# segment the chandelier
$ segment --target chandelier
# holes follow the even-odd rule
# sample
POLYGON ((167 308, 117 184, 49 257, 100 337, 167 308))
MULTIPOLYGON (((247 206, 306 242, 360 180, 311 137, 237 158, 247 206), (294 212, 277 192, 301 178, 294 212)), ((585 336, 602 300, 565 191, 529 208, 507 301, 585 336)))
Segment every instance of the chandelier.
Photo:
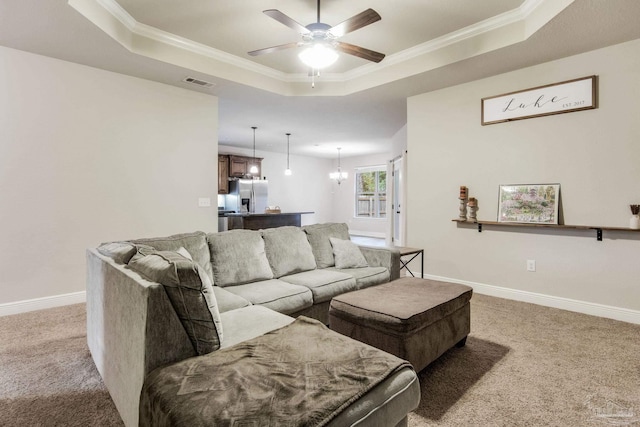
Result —
POLYGON ((340 153, 341 147, 337 147, 338 153, 338 166, 337 171, 333 172, 330 173, 330 179, 332 179, 336 181, 338 185, 340 185, 342 181, 346 180, 348 177, 348 173, 346 172, 342 172, 341 169, 341 162, 340 153))

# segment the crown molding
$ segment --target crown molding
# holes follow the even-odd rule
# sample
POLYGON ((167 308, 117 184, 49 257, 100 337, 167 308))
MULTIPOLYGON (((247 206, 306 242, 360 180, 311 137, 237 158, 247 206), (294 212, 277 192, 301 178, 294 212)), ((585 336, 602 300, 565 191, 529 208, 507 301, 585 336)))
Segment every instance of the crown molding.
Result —
MULTIPOLYGON (((379 64, 367 64, 344 73, 347 80, 359 78, 376 70, 387 67, 391 67, 416 58, 444 49, 448 47, 511 25, 517 24, 526 20, 537 10, 545 4, 550 4, 550 0, 525 0, 525 2, 518 8, 487 19, 421 44, 387 56, 383 62, 379 64)), ((569 0, 566 5, 562 6, 558 13, 575 0, 569 0)), ((561 2, 556 1, 556 7, 561 2)), ((522 40, 527 39, 524 36, 522 40)))
MULTIPOLYGON (((211 47, 194 41, 159 29, 139 22, 136 20, 114 0, 94 0, 101 6, 124 26, 133 34, 143 37, 199 55, 217 60, 250 71, 262 74, 268 77, 282 81, 289 81, 290 74, 285 73, 274 69, 211 47)), ((71 5, 72 0, 68 1, 71 5)))

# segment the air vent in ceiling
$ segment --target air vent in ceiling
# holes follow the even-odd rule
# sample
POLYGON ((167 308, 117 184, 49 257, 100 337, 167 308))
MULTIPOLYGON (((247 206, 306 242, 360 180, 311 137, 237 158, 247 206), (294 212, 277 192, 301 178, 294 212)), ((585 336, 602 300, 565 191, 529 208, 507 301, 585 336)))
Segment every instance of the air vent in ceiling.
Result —
POLYGON ((190 77, 186 77, 183 81, 189 83, 203 87, 205 87, 210 88, 215 86, 215 83, 209 82, 194 78, 190 77))

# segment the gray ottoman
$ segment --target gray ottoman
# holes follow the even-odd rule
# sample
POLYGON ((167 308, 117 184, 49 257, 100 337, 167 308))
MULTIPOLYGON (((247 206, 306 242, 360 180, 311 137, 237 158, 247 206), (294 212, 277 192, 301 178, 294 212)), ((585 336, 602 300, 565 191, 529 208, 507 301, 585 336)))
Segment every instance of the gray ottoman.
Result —
POLYGON ((330 329, 393 354, 410 362, 416 371, 420 371, 454 345, 463 347, 470 330, 470 300, 472 296, 472 288, 464 285, 416 278, 404 277, 388 283, 340 295, 333 298, 330 305, 329 316, 330 329))

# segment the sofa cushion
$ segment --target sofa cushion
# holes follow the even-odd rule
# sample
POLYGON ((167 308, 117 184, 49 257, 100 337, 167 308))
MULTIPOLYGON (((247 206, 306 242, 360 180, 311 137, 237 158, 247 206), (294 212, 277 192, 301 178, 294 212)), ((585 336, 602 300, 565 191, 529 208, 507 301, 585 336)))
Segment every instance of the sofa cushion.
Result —
POLYGON ((228 287, 225 289, 250 301, 252 304, 264 306, 280 313, 287 314, 295 313, 313 305, 313 299, 311 291, 308 288, 288 283, 278 279, 269 280, 228 287))
POLYGON ((316 269, 316 262, 310 245, 305 234, 299 227, 289 226, 261 230, 263 239, 264 239, 266 255, 272 270, 275 278, 290 274, 316 269))
POLYGON ((259 305, 253 305, 222 313, 221 314, 222 320, 225 330, 225 339, 221 347, 223 349, 267 333, 284 326, 292 322, 294 318, 259 305))
MULTIPOLYGON (((223 313, 252 305, 251 302, 240 296, 230 292, 224 288, 219 287, 214 285, 213 289, 218 305, 219 312, 222 314, 223 313)), ((226 346, 226 338, 224 343, 223 342, 223 347, 226 346)), ((230 335, 226 333, 226 337, 230 335)), ((224 329, 228 332, 226 328, 224 329)))
POLYGON ((186 249, 191 255, 194 261, 198 263, 204 270, 212 281, 213 277, 211 266, 209 249, 207 245, 206 234, 200 231, 191 233, 187 233, 172 235, 167 237, 147 238, 132 240, 131 242, 135 244, 141 244, 150 246, 160 251, 175 251, 182 247, 186 249))
POLYGON ((358 289, 355 278, 347 274, 338 271, 326 269, 320 269, 318 270, 308 271, 282 277, 279 279, 290 283, 306 287, 311 290, 314 304, 328 301, 335 296, 358 289))
POLYGON ((334 267, 328 268, 331 270, 347 274, 355 277, 357 289, 367 288, 368 287, 378 285, 384 283, 389 282, 390 278, 390 273, 387 268, 378 266, 378 267, 353 268, 351 269, 339 269, 334 267))
POLYGON ((233 285, 237 285, 274 278, 266 255, 264 241, 259 231, 245 230, 232 230, 223 232, 207 234, 207 239, 211 255, 211 262, 215 285, 223 287, 233 285))
POLYGON ((185 329, 196 351, 200 355, 212 352, 220 348, 223 336, 219 310, 211 282, 208 276, 198 264, 177 252, 171 251, 159 251, 143 248, 139 248, 137 253, 133 256, 128 265, 132 269, 152 281, 162 284, 177 315, 185 329))
POLYGON ((345 240, 349 240, 348 226, 344 223, 326 223, 322 224, 315 224, 301 227, 306 234, 316 260, 316 264, 319 269, 330 267, 335 265, 333 250, 329 238, 333 237, 345 240))
POLYGON ((368 263, 357 245, 349 240, 346 240, 330 237, 330 242, 332 246, 335 262, 335 267, 343 269, 346 268, 355 268, 368 267, 368 263))

